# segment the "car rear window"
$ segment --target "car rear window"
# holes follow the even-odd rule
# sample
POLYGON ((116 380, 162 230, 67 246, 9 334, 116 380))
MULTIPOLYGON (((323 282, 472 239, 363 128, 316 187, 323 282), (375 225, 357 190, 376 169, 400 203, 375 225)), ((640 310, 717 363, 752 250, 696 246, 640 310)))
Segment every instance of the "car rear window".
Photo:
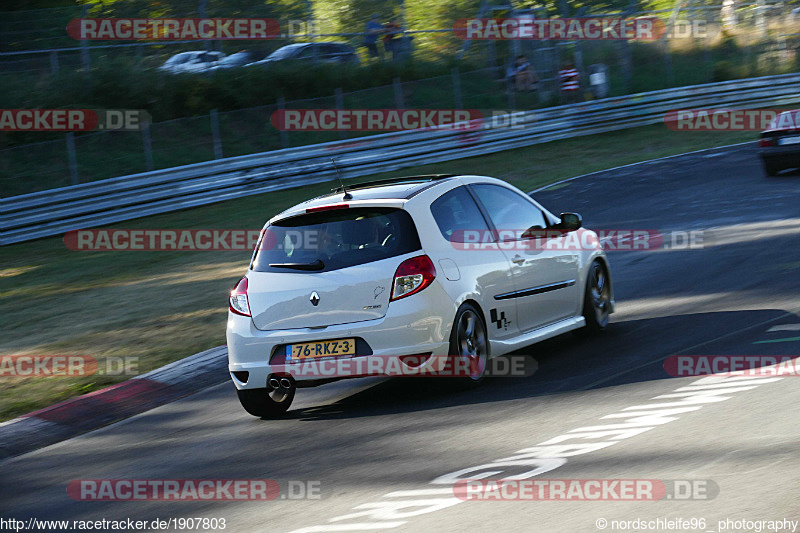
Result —
POLYGON ((404 209, 372 207, 329 210, 301 215, 278 221, 267 227, 253 261, 253 270, 264 272, 312 273, 329 271, 372 262, 420 250, 421 246, 416 228, 410 215, 404 209))

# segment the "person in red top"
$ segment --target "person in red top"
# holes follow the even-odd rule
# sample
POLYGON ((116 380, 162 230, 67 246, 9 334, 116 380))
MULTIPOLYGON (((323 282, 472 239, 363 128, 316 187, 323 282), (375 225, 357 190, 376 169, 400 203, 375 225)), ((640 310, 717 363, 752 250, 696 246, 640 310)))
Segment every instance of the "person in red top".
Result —
POLYGON ((559 72, 559 78, 561 85, 561 93, 565 103, 570 103, 582 101, 580 87, 580 72, 571 64, 566 64, 559 72))
POLYGON ((395 38, 397 34, 401 33, 401 28, 398 20, 396 17, 391 19, 388 23, 383 24, 383 33, 385 34, 382 38, 385 50, 392 53, 392 59, 396 60, 398 56, 397 50, 395 50, 395 44, 400 40, 395 38))

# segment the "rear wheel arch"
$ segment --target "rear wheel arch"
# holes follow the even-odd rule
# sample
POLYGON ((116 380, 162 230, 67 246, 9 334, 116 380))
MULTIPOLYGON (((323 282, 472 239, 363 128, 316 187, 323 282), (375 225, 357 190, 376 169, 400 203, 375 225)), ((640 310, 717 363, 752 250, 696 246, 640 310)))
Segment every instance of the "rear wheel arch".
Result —
POLYGON ((469 376, 463 375, 454 380, 458 387, 470 389, 480 384, 483 380, 491 352, 488 329, 483 311, 478 303, 471 299, 465 299, 458 307, 454 315, 451 331, 448 357, 454 361, 452 368, 469 369, 469 376), (454 362, 458 360, 458 367, 454 362))
POLYGON ((458 304, 455 314, 453 316, 453 320, 463 305, 468 304, 474 307, 478 311, 486 329, 486 334, 488 339, 490 337, 490 333, 488 327, 486 326, 487 322, 486 315, 482 307, 478 301, 472 298, 466 298, 458 304))
POLYGON ((482 307, 478 301, 470 298, 471 299, 466 299, 462 304, 466 303, 470 304, 476 308, 480 313, 482 318, 483 318, 484 322, 486 322, 486 318, 485 313, 482 308, 482 307))

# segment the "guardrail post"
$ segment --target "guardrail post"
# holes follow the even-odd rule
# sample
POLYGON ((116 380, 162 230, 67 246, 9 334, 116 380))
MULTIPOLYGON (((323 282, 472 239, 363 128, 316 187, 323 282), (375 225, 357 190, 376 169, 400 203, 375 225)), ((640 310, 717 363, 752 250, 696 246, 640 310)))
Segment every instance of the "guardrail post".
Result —
POLYGON ((628 94, 632 93, 633 81, 633 62, 630 44, 627 40, 619 40, 620 64, 623 71, 623 77, 625 85, 624 90, 624 94, 628 94))
MULTIPOLYGON (((340 111, 344 110, 344 102, 343 93, 341 88, 335 88, 335 95, 336 109, 340 111)), ((340 129, 339 134, 339 139, 347 139, 347 132, 340 129)))
POLYGON ((498 60, 495 42, 494 40, 489 40, 485 42, 487 43, 488 61, 489 67, 495 71, 498 65, 497 60, 498 60))
POLYGON ((404 109, 405 107, 402 89, 402 85, 399 77, 395 77, 393 80, 394 93, 396 109, 404 109))
POLYGON ((662 45, 664 54, 666 79, 669 87, 674 87, 675 85, 673 66, 671 53, 669 47, 669 43, 666 39, 662 41, 662 45))
POLYGON ((759 34, 762 38, 768 35, 766 17, 765 15, 767 8, 765 0, 757 0, 755 23, 759 34))
POLYGON ((587 87, 587 72, 584 67, 583 60, 581 41, 577 41, 575 44, 575 50, 573 55, 574 59, 574 67, 579 71, 579 101, 584 101, 587 87))
MULTIPOLYGON (((289 141, 288 132, 284 130, 279 130, 280 144, 281 148, 289 148, 289 141)), ((285 97, 279 97, 277 101, 277 107, 279 111, 285 110, 285 97)))
POLYGON ((564 61, 562 60, 560 43, 557 41, 554 45, 554 50, 553 54, 554 62, 556 91, 557 91, 559 105, 566 104, 565 99, 564 92, 562 89, 562 81, 560 76, 560 72, 564 61))
POLYGON ((59 64, 58 55, 56 51, 51 51, 49 55, 51 71, 52 75, 57 75, 59 72, 59 64))
MULTIPOLYGON (((82 66, 84 71, 87 72, 91 69, 91 59, 89 54, 88 45, 88 41, 84 39, 81 42, 81 50, 82 66)), ((88 11, 88 5, 84 5, 82 11, 82 17, 87 19, 88 11)))
POLYGON ((72 185, 76 185, 80 183, 78 172, 74 135, 73 131, 66 134, 66 140, 68 156, 69 171, 72 185))
POLYGON ((461 88, 460 78, 460 74, 458 68, 453 68, 451 72, 452 72, 454 99, 455 109, 463 109, 463 102, 461 88))
POLYGON ((714 80, 713 64, 713 58, 710 46, 706 42, 704 45, 704 57, 706 65, 707 82, 711 84, 714 80))
POLYGON ((145 165, 146 171, 154 171, 154 163, 152 149, 152 143, 150 129, 150 122, 143 124, 142 131, 142 137, 144 152, 145 161, 145 165))
POLYGON ((210 117, 212 134, 214 153, 215 159, 223 159, 223 153, 220 134, 218 116, 216 108, 210 111, 210 117))

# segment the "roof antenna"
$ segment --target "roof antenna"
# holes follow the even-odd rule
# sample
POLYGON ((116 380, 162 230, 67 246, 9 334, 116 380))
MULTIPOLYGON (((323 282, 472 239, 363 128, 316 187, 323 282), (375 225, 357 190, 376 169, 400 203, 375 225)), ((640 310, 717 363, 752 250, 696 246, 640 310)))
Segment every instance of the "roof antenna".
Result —
POLYGON ((330 159, 337 174, 337 177, 340 183, 342 192, 344 193, 343 200, 350 200, 353 198, 351 194, 347 192, 346 187, 342 180, 341 173, 336 164, 335 160, 332 156, 330 159))

